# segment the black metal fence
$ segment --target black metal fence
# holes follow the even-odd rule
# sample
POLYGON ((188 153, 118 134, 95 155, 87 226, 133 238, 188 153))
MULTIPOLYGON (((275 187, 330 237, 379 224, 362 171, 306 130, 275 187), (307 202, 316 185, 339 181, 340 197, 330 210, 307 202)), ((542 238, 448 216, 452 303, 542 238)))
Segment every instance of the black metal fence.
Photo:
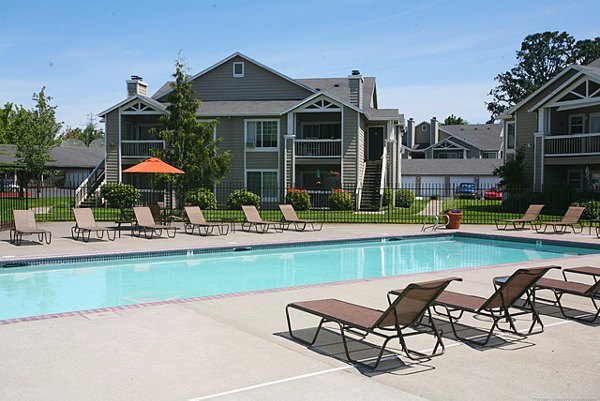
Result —
MULTIPOLYGON (((535 192, 519 189, 499 192, 495 186, 458 185, 437 185, 407 186, 401 188, 387 188, 382 195, 379 189, 358 188, 352 184, 335 189, 305 189, 310 201, 309 210, 298 210, 299 217, 327 222, 350 223, 422 223, 426 215, 440 215, 447 210, 460 210, 463 214, 463 223, 480 224, 492 224, 496 219, 518 217, 532 203, 547 204, 542 213, 542 219, 550 221, 559 219, 569 205, 575 202, 586 202, 592 206, 584 218, 599 218, 600 206, 593 206, 600 197, 600 193, 583 193, 564 188, 535 192), (346 204, 331 201, 334 192, 345 200, 346 204)), ((71 189, 43 187, 39 188, 23 188, 19 192, 0 193, 0 227, 6 228, 12 226, 12 209, 33 209, 38 221, 74 221, 72 209, 75 205, 75 192, 71 189)), ((218 184, 213 190, 216 198, 216 208, 203 210, 208 220, 236 219, 241 221, 243 216, 240 210, 232 209, 227 202, 231 193, 245 186, 237 183, 218 184)), ((281 218, 277 205, 286 201, 287 189, 276 186, 262 185, 252 191, 260 197, 259 208, 264 219, 277 220, 281 218)), ((167 206, 164 215, 177 215, 182 212, 169 207, 170 194, 166 191, 142 190, 141 205, 158 202, 167 206)), ((112 221, 120 219, 121 211, 98 199, 92 205, 96 219, 100 221, 112 221)))

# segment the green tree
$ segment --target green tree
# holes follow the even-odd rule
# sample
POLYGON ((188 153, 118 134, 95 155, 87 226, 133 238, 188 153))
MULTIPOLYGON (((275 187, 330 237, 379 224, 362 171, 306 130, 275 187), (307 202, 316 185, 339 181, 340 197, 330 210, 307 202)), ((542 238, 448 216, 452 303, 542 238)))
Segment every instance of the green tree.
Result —
POLYGON ((12 103, 9 102, 5 104, 4 108, 0 109, 0 144, 14 144, 14 139, 13 130, 11 126, 13 122, 14 116, 16 109, 12 103))
POLYGON ((443 121, 443 125, 464 125, 468 124, 468 121, 467 121, 461 117, 451 114, 443 121))
POLYGON ((88 121, 85 128, 83 130, 80 128, 72 128, 67 126, 64 131, 59 137, 59 140, 70 139, 76 139, 80 140, 88 146, 93 141, 96 139, 104 138, 104 132, 100 129, 99 129, 94 116, 91 112, 88 116, 88 121))
POLYGON ((518 148, 513 158, 507 158, 504 165, 494 169, 493 174, 501 178, 500 186, 509 194, 517 193, 522 190, 525 180, 525 164, 524 162, 525 152, 523 148, 518 148))
POLYGON ((577 63, 586 64, 600 57, 600 37, 589 40, 576 41, 569 33, 556 31, 532 34, 527 36, 522 43, 520 50, 516 52, 517 58, 517 65, 508 71, 499 74, 494 78, 499 84, 488 93, 494 99, 487 103, 487 108, 491 115, 490 122, 494 121, 499 115, 528 96, 570 65, 577 63))
POLYGON ((14 137, 14 143, 16 146, 16 160, 22 167, 19 180, 22 183, 26 183, 31 179, 35 179, 40 184, 43 173, 47 170, 47 165, 51 158, 49 154, 50 149, 57 144, 56 138, 61 128, 62 124, 57 122, 55 116, 56 106, 50 106, 51 97, 45 95, 45 87, 43 87, 39 93, 33 95, 33 99, 36 103, 35 107, 31 110, 27 110, 21 106, 17 108, 11 126, 14 137))
POLYGON ((198 121, 196 114, 202 102, 194 95, 192 82, 186 72, 186 64, 179 58, 175 61, 176 72, 172 75, 175 79, 171 86, 172 90, 169 94, 167 100, 170 104, 167 108, 167 114, 163 115, 160 120, 164 128, 156 133, 168 146, 164 149, 154 149, 154 155, 172 164, 186 173, 182 175, 171 175, 160 177, 164 188, 172 185, 178 195, 179 207, 183 201, 183 196, 189 189, 204 188, 210 188, 213 184, 218 182, 228 173, 231 159, 230 151, 219 151, 220 139, 214 140, 213 135, 216 122, 198 121))

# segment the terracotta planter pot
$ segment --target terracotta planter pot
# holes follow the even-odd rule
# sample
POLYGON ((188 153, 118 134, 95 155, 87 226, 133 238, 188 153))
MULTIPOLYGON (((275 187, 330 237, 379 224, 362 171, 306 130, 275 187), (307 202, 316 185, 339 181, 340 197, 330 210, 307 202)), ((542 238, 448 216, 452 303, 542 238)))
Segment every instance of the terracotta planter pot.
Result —
POLYGON ((447 229, 459 229, 462 221, 463 215, 463 213, 459 212, 448 211, 447 214, 449 217, 449 221, 447 225, 446 226, 447 229))

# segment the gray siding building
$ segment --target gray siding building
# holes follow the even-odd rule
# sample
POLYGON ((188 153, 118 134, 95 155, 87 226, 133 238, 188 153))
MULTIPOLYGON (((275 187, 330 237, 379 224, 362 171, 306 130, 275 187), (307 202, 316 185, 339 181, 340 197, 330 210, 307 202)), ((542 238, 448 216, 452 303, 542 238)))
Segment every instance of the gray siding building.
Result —
MULTIPOLYGON (((287 188, 297 187, 314 191, 353 186, 359 198, 368 164, 378 164, 378 169, 368 169, 384 177, 385 185, 398 185, 399 176, 400 142, 404 119, 397 109, 378 109, 375 77, 364 77, 356 70, 345 78, 292 79, 240 53, 236 53, 191 77, 195 93, 202 103, 196 114, 199 119, 216 121, 215 137, 222 139, 221 148, 232 153, 231 170, 222 185, 246 187, 260 194, 265 200, 280 201, 287 188), (275 186, 281 189, 276 193, 265 193, 265 188, 275 186)), ((134 76, 127 81, 128 97, 101 113, 106 125, 106 181, 132 183, 142 187, 147 184, 142 177, 121 173, 124 169, 150 156, 152 148, 167 146, 164 141, 151 135, 151 128, 160 127, 159 117, 167 112, 170 83, 165 83, 151 98, 147 94, 148 85, 139 77, 134 76)))

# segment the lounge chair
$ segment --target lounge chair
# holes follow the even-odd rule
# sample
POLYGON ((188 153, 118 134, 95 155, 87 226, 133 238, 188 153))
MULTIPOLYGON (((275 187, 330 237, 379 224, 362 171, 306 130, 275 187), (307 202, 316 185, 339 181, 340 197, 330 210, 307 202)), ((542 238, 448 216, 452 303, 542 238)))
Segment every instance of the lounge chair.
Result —
POLYGON ((243 205, 242 208, 245 218, 241 225, 242 230, 249 232, 254 227, 257 233, 265 233, 271 228, 275 229, 278 232, 283 232, 284 228, 284 224, 280 222, 263 221, 258 211, 254 205, 243 205))
POLYGON ((227 223, 207 222, 204 217, 201 209, 197 206, 185 206, 185 212, 189 221, 184 224, 184 229, 187 234, 193 234, 195 229, 197 228, 199 234, 204 236, 212 234, 215 228, 217 228, 220 235, 226 235, 229 231, 229 226, 227 223))
POLYGON ((558 306, 563 316, 572 319, 585 322, 593 322, 600 316, 600 305, 595 302, 600 300, 600 268, 596 267, 585 266, 562 270, 564 281, 555 279, 543 278, 538 281, 535 288, 534 300, 541 300, 537 296, 537 290, 548 290, 552 291, 555 297, 554 301, 550 300, 546 300, 558 306), (570 316, 566 314, 561 302, 562 296, 566 294, 589 298, 597 311, 589 318, 585 318, 578 316, 570 316), (589 284, 572 281, 567 280, 566 273, 573 273, 587 275, 594 277, 594 284, 589 284))
POLYGON ((533 286, 549 269, 560 268, 556 266, 544 266, 546 267, 526 268, 518 269, 510 277, 494 280, 499 286, 493 294, 487 298, 448 291, 444 291, 435 301, 434 310, 440 315, 447 316, 455 337, 462 341, 484 346, 488 343, 495 329, 522 336, 514 324, 513 317, 531 313, 532 323, 527 334, 535 334, 543 332, 544 327, 532 301, 533 286), (465 311, 476 315, 481 315, 492 319, 493 323, 484 341, 479 341, 459 336, 455 326, 465 311), (516 308, 515 303, 525 295, 525 304, 523 308, 516 308), (506 320, 509 325, 509 330, 499 327, 500 320, 506 320), (536 323, 540 326, 540 331, 532 333, 536 323), (452 315, 455 311, 459 311, 458 315, 452 315), (442 307, 442 311, 438 311, 438 307, 442 307))
POLYGON ((322 230, 323 222, 318 221, 301 219, 298 217, 294 208, 291 204, 279 204, 279 208, 283 216, 283 222, 287 224, 288 228, 293 223, 295 231, 304 231, 309 223, 313 231, 318 231, 322 230))
POLYGON ((136 220, 136 224, 132 226, 131 235, 140 237, 143 230, 144 236, 148 239, 154 238, 155 233, 158 237, 162 235, 164 229, 167 233, 168 238, 175 238, 177 228, 170 226, 160 224, 156 224, 149 207, 134 207, 133 209, 136 220))
POLYGON ((93 215, 92 209, 88 208, 74 208, 73 211, 75 217, 76 223, 71 229, 72 239, 77 240, 81 237, 84 242, 88 242, 93 231, 96 235, 96 237, 102 239, 106 231, 108 240, 115 241, 117 231, 113 228, 98 226, 93 215))
POLYGON ((537 230, 539 221, 538 218, 541 211, 545 205, 541 204, 531 204, 525 212, 521 218, 513 219, 496 219, 495 223, 498 230, 505 230, 510 223, 514 229, 524 229, 526 223, 530 223, 531 229, 537 230), (500 226, 504 223, 503 227, 500 226))
POLYGON ((537 231, 539 233, 545 233, 548 226, 552 226, 555 233, 565 233, 569 226, 574 233, 581 233, 583 230, 583 226, 579 221, 586 207, 578 207, 570 206, 560 222, 545 222, 541 224, 537 231), (541 226, 544 225, 544 229, 542 231, 541 226))
POLYGON ((49 244, 51 243, 52 235, 50 231, 38 228, 33 210, 13 210, 14 228, 10 230, 9 237, 10 235, 10 243, 17 245, 21 245, 23 235, 31 235, 36 234, 38 238, 38 242, 49 244))
POLYGON ((431 357, 443 354, 444 350, 441 334, 437 329, 431 315, 429 308, 438 296, 448 286, 451 281, 462 279, 453 277, 445 279, 410 284, 402 290, 395 291, 388 293, 389 305, 386 310, 379 310, 334 299, 326 299, 292 303, 286 305, 286 314, 289 333, 292 338, 301 343, 310 347, 315 343, 322 327, 323 323, 330 322, 336 323, 339 327, 346 356, 350 362, 373 369, 379 365, 387 344, 391 339, 398 339, 403 350, 410 359, 417 360, 431 357), (374 364, 369 364, 353 359, 350 355, 346 337, 346 332, 357 334, 363 338, 372 334, 385 339, 374 364), (309 341, 305 340, 294 335, 291 323, 290 314, 291 309, 299 310, 321 318, 313 338, 309 341), (409 349, 404 337, 424 333, 423 327, 432 333, 437 340, 431 354, 425 354, 409 349), (404 333, 403 331, 410 327, 416 328, 414 332, 404 333), (427 324, 423 318, 426 313, 429 317, 427 324), (396 296, 393 302, 390 296, 396 296))

